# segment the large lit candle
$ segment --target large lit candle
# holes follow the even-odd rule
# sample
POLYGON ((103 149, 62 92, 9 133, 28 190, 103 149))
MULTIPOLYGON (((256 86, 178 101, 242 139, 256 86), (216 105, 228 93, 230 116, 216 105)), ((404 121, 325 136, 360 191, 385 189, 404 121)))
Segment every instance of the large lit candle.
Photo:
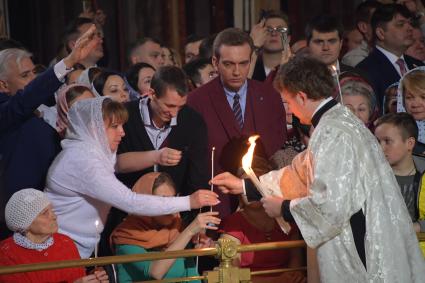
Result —
MULTIPOLYGON (((258 178, 255 174, 251 167, 254 152, 256 144, 255 142, 259 137, 259 135, 254 135, 249 138, 250 147, 248 149, 247 153, 243 156, 242 161, 242 165, 243 169, 249 178, 253 183, 263 197, 273 195, 272 191, 263 186, 258 178)), ((282 230, 287 234, 288 234, 290 230, 290 226, 282 217, 278 217, 276 220, 282 230)))

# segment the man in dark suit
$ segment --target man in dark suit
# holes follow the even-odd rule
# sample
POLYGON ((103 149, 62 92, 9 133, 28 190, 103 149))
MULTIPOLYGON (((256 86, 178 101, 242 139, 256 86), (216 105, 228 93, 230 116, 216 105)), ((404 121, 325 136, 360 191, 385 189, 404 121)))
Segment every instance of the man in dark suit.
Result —
POLYGON ((403 5, 395 4, 387 4, 377 8, 372 17, 371 22, 374 35, 375 47, 369 55, 361 62, 356 66, 366 72, 377 97, 378 104, 382 108, 385 91, 389 85, 400 80, 401 76, 407 71, 423 64, 422 62, 404 54, 408 47, 413 43, 412 32, 412 27, 410 23, 410 19, 411 15, 407 9, 403 5))
MULTIPOLYGON (((235 173, 241 165, 241 158, 246 151, 246 139, 253 134, 260 134, 260 139, 258 149, 255 154, 268 158, 283 145, 286 138, 285 113, 282 101, 278 93, 270 86, 247 78, 250 66, 250 60, 253 49, 252 39, 240 29, 230 28, 219 33, 214 41, 212 62, 220 76, 189 94, 188 104, 201 114, 207 126, 209 150, 215 146, 214 167, 214 175, 227 170, 235 173)), ((236 201, 231 201, 228 196, 223 195, 219 197, 222 202, 217 206, 222 216, 229 215, 235 207, 236 201)))
POLYGON ((201 116, 195 111, 186 105, 187 95, 187 86, 185 74, 180 68, 167 66, 159 68, 154 75, 151 82, 152 92, 150 96, 137 101, 129 102, 126 106, 129 113, 129 121, 123 126, 126 133, 118 149, 117 164, 118 178, 131 189, 141 176, 148 172, 157 171, 169 173, 176 185, 177 191, 180 195, 189 195, 194 191, 202 187, 208 187, 209 175, 207 169, 207 133, 205 124, 201 116))
MULTIPOLYGON (((207 129, 201 116, 195 111, 186 105, 188 88, 185 74, 180 68, 172 66, 166 66, 158 68, 151 81, 151 91, 150 95, 139 100, 125 104, 129 114, 129 120, 124 124, 125 136, 118 147, 117 164, 118 179, 131 189, 139 178, 149 172, 165 172, 170 175, 176 187, 176 193, 181 196, 188 196, 198 189, 208 187, 209 175, 207 167, 207 129)), ((109 235, 127 214, 117 209, 112 208, 100 241, 100 254, 105 255, 112 255, 109 244, 109 235)), ((186 223, 193 217, 194 213, 182 213, 183 217, 186 223)))
POLYGON ((60 150, 60 139, 56 129, 52 128, 41 118, 35 115, 37 107, 49 100, 54 98, 54 94, 63 83, 66 75, 72 71, 72 66, 85 60, 90 53, 101 43, 100 39, 95 35, 96 29, 93 24, 76 42, 75 47, 69 55, 41 74, 36 78, 34 71, 34 65, 31 58, 31 54, 25 50, 17 48, 8 48, 0 52, 0 194, 0 239, 7 237, 10 231, 6 228, 4 216, 5 205, 11 196, 17 191, 24 188, 34 188, 40 190, 44 189, 46 176, 51 163, 60 150))

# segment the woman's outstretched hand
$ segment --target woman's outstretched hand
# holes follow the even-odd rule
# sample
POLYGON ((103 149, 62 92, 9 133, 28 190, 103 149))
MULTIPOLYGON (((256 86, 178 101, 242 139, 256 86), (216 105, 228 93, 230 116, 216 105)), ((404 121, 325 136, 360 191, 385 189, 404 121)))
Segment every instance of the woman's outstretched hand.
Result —
POLYGON ((191 209, 197 209, 206 206, 214 206, 221 202, 218 199, 218 195, 212 191, 200 189, 190 195, 190 205, 191 209))

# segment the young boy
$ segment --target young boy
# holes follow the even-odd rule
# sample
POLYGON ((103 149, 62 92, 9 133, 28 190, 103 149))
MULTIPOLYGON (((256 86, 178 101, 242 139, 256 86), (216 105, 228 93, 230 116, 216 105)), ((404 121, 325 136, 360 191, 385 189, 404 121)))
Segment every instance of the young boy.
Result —
POLYGON ((392 168, 401 190, 402 195, 404 199, 410 215, 414 224, 414 228, 416 232, 421 232, 421 227, 425 228, 425 220, 419 221, 419 201, 418 197, 419 189, 419 184, 423 170, 419 164, 419 162, 415 162, 413 154, 413 150, 418 136, 418 127, 413 117, 407 113, 390 113, 379 118, 376 122, 375 135, 379 142, 388 161, 392 168))

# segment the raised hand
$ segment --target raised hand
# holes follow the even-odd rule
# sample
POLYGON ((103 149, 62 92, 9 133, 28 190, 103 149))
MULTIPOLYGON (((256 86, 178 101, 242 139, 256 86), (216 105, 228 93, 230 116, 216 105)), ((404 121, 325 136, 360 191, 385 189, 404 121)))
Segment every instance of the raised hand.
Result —
POLYGON ((251 30, 250 35, 253 41, 255 47, 261 47, 263 46, 267 35, 267 31, 265 25, 265 19, 262 19, 259 23, 253 26, 251 30))
POLYGON ((206 206, 214 206, 221 202, 218 199, 218 195, 215 193, 209 190, 197 190, 197 191, 190 195, 190 203, 191 209, 197 209, 206 206))
POLYGON ((157 157, 157 162, 155 163, 165 166, 173 166, 177 165, 180 161, 182 156, 182 152, 180 151, 166 147, 157 151, 158 156, 157 157))
POLYGON ((218 186, 218 187, 222 193, 227 194, 242 194, 243 192, 243 186, 242 184, 243 180, 235 176, 228 172, 224 172, 214 177, 210 182, 214 185, 218 186))
POLYGON ((64 60, 65 65, 70 68, 75 64, 85 59, 91 51, 97 47, 101 42, 101 37, 98 36, 98 32, 96 26, 93 24, 81 37, 77 39, 74 47, 71 52, 64 60))
POLYGON ((199 233, 205 229, 213 230, 217 230, 219 225, 221 221, 221 219, 216 217, 219 213, 220 212, 207 212, 198 214, 196 218, 191 222, 187 228, 190 232, 192 236, 193 236, 199 233), (210 223, 214 224, 216 225, 207 225, 210 223))

